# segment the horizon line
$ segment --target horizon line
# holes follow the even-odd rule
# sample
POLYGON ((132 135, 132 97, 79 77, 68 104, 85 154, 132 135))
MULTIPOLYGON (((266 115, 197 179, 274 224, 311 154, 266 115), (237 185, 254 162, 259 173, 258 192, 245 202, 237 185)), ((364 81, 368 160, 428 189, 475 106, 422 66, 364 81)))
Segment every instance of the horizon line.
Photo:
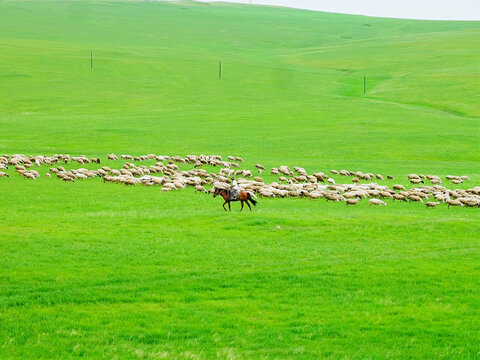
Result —
MULTIPOLYGON (((432 21, 460 21, 475 22, 480 21, 480 13, 478 18, 466 19, 468 18, 436 18, 414 17, 393 16, 385 15, 375 15, 357 12, 349 12, 335 11, 315 9, 307 7, 298 7, 286 5, 264 4, 260 4, 239 2, 234 0, 191 0, 195 2, 206 3, 214 3, 235 4, 243 6, 256 6, 267 7, 282 8, 300 10, 318 12, 326 13, 331 14, 338 14, 369 17, 376 18, 396 19, 407 20, 432 21)), ((162 1, 170 1, 174 2, 181 1, 183 0, 159 0, 162 1)))

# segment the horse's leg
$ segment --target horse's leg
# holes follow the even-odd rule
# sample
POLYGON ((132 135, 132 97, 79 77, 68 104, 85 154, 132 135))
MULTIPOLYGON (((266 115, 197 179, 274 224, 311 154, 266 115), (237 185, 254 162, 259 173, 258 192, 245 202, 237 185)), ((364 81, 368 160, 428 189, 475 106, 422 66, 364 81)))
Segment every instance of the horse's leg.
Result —
POLYGON ((242 211, 244 206, 244 202, 245 201, 241 200, 241 207, 240 211, 242 211))
POLYGON ((246 202, 250 210, 251 212, 252 210, 252 209, 248 201, 248 199, 246 202))
POLYGON ((227 208, 226 210, 225 205, 227 202, 226 200, 223 204, 223 207, 226 212, 227 210, 227 208))
POLYGON ((229 211, 231 211, 231 204, 229 200, 228 203, 229 211))

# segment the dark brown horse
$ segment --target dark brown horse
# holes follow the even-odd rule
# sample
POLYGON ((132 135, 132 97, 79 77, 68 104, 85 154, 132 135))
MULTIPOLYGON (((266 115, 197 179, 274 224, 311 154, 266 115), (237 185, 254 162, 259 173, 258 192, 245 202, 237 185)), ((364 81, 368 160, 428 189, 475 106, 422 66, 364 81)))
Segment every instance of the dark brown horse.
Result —
POLYGON ((214 198, 218 195, 222 196, 225 201, 223 205, 224 210, 227 211, 228 210, 224 207, 227 203, 230 211, 231 211, 230 201, 240 201, 241 203, 241 208, 240 210, 241 212, 244 206, 244 203, 246 203, 251 211, 252 211, 252 209, 249 203, 249 200, 255 207, 257 203, 252 197, 249 193, 241 191, 238 199, 236 200, 229 200, 229 191, 224 189, 219 188, 215 188, 213 195, 214 198))

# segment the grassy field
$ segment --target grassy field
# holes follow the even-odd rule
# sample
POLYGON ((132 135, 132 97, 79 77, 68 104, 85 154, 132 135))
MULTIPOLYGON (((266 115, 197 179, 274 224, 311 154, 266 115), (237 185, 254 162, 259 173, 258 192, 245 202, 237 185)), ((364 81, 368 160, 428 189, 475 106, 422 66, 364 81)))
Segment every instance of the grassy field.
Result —
MULTIPOLYGON (((371 208, 364 202, 356 207, 303 199, 262 199, 254 212, 223 213, 220 200, 188 190, 168 193, 152 188, 105 184, 96 179, 71 183, 43 178, 28 182, 9 169, 10 178, 0 178, 0 359, 72 358, 225 359, 474 359, 480 358, 480 211, 470 208, 426 208, 420 204, 388 203, 387 207, 371 208)), ((215 154, 244 156, 246 169, 255 164, 301 166, 310 172, 341 168, 394 174, 398 179, 384 184, 407 183, 406 173, 470 175, 472 182, 458 186, 464 188, 480 185, 480 24, 476 22, 445 22, 384 19, 253 6, 127 1, 0 1, 0 153, 50 154, 65 153, 102 157, 103 164, 119 168, 124 162, 106 161, 106 154, 215 154), (218 80, 218 62, 222 60, 223 76, 218 80), (367 76, 367 94, 363 94, 363 76, 367 76)))

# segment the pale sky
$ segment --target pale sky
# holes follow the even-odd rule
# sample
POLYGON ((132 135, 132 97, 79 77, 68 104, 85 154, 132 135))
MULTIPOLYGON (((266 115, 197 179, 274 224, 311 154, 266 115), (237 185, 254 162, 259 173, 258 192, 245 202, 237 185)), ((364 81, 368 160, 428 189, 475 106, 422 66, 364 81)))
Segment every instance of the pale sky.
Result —
MULTIPOLYGON (((419 19, 454 20, 480 20, 480 0, 221 0, 228 2, 262 5, 274 5, 329 12, 336 12, 350 14, 355 14, 372 16, 419 19)), ((197 1, 210 2, 219 0, 199 0, 197 1)))

